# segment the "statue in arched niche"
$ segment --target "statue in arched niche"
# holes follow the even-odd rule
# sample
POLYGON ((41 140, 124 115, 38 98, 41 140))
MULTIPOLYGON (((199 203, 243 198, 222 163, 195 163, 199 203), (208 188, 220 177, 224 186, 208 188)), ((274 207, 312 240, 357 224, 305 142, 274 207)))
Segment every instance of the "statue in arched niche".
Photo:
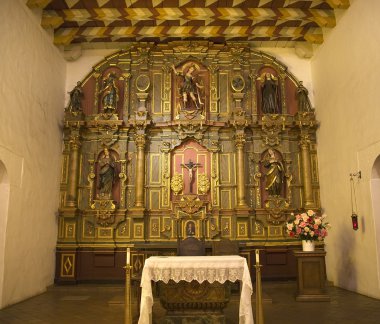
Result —
POLYGON ((116 170, 116 162, 114 158, 110 153, 107 147, 105 147, 98 160, 99 166, 99 181, 98 185, 99 193, 100 198, 107 199, 112 199, 112 191, 115 180, 116 170))
POLYGON ((261 88, 261 109, 264 114, 276 114, 280 113, 278 102, 278 80, 272 73, 266 72, 261 76, 257 79, 262 83, 261 88))
POLYGON ((116 111, 119 98, 119 92, 118 88, 116 84, 117 77, 115 73, 111 71, 103 80, 102 89, 100 90, 103 109, 104 113, 113 113, 116 111))
POLYGON ((179 93, 181 98, 182 104, 182 109, 197 110, 202 110, 204 105, 203 95, 202 93, 204 88, 203 81, 198 75, 200 68, 198 65, 192 62, 184 64, 181 70, 176 70, 175 65, 171 65, 175 75, 183 77, 179 87, 179 93))
POLYGON ((285 177, 285 173, 284 166, 280 158, 276 156, 275 151, 269 148, 265 155, 263 163, 265 169, 267 170, 265 174, 265 189, 270 196, 280 196, 284 182, 285 177))
POLYGON ((308 96, 308 90, 303 86, 303 82, 301 81, 300 80, 296 93, 298 104, 298 111, 301 112, 310 112, 312 109, 311 103, 308 96))

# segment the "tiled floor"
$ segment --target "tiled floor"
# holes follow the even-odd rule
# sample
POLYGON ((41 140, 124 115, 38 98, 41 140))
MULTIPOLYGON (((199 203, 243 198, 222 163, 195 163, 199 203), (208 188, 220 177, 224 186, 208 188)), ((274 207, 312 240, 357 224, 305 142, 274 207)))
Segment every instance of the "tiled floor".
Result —
MULTIPOLYGON (((45 293, 15 305, 11 306, 0 311, 0 323, 66 323, 73 324, 78 323, 82 324, 91 323, 124 323, 124 287, 115 285, 80 285, 76 286, 56 286, 51 288, 45 293)), ((352 324, 357 323, 376 324, 380 323, 380 301, 333 287, 329 287, 331 302, 296 302, 294 297, 296 288, 295 282, 263 282, 263 288, 264 294, 267 300, 264 304, 264 310, 265 324, 352 324)), ((232 301, 225 311, 227 324, 238 324, 238 304, 239 296, 232 296, 232 301)), ((154 305, 153 316, 155 323, 165 314, 157 300, 154 305)), ((135 302, 132 309, 136 310, 135 302)))

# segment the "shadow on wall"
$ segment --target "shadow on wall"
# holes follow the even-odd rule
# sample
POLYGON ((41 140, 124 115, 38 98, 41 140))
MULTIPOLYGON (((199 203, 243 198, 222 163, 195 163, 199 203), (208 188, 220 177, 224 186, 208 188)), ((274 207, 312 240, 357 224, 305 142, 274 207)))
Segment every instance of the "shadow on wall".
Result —
POLYGON ((374 218, 375 232, 377 252, 377 268, 378 282, 380 286, 380 155, 375 160, 372 169, 371 176, 371 180, 370 184, 371 188, 372 213, 374 218))
POLYGON ((9 193, 10 188, 9 179, 4 163, 0 159, 0 310, 3 306, 3 293, 4 273, 4 269, 5 243, 5 239, 7 220, 8 213, 9 193))
MULTIPOLYGON (((343 224, 343 226, 334 227, 334 233, 336 237, 336 242, 339 242, 339 244, 334 244, 334 249, 338 249, 338 254, 336 254, 341 256, 337 260, 337 270, 338 276, 336 280, 337 286, 353 291, 357 291, 357 275, 356 266, 357 266, 353 257, 355 250, 355 243, 354 232, 351 227, 351 225, 348 221, 347 224, 343 224)), ((349 220, 349 215, 347 215, 347 220, 349 220)))

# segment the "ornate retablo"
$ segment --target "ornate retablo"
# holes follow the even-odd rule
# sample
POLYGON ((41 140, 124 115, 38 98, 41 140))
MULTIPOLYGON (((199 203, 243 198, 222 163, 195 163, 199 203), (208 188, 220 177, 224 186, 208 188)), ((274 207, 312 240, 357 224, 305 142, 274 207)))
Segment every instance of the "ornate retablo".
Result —
POLYGON ((130 43, 124 50, 110 55, 96 65, 70 92, 70 103, 65 111, 58 246, 65 251, 69 245, 75 255, 82 246, 98 248, 105 246, 119 247, 137 243, 148 246, 157 242, 170 243, 174 247, 178 237, 187 237, 187 224, 192 224, 191 235, 208 241, 225 238, 242 242, 272 242, 276 246, 290 243, 283 227, 291 212, 301 208, 320 209, 316 141, 317 124, 307 90, 285 66, 272 56, 256 51, 244 42, 216 44, 205 41, 175 41, 164 44, 144 43, 130 43))

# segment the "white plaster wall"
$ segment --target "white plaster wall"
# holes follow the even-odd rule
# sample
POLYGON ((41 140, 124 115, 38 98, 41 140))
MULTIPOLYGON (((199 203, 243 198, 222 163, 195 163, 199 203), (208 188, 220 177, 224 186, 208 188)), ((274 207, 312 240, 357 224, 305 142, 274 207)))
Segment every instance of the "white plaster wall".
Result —
POLYGON ((380 152, 380 134, 379 130, 380 114, 380 73, 380 53, 379 49, 380 33, 380 1, 374 0, 361 1, 351 0, 351 6, 341 17, 337 26, 328 34, 323 45, 318 49, 311 62, 313 83, 317 118, 321 123, 318 133, 318 152, 322 203, 333 227, 326 241, 327 247, 327 276, 338 286, 374 297, 380 298, 377 264, 376 233, 374 225, 374 217, 379 219, 380 215, 374 215, 372 209, 370 182, 373 163, 380 152), (351 228, 351 211, 349 173, 362 170, 362 180, 355 181, 356 187, 360 229, 356 233, 351 228))
POLYGON ((0 46, 0 118, 1 122, 0 133, 0 159, 4 164, 9 177, 10 187, 5 244, 2 303, 0 307, 6 306, 42 292, 53 283, 55 264, 55 247, 57 231, 56 213, 58 208, 62 137, 61 121, 63 116, 65 78, 65 62, 49 36, 41 27, 38 15, 34 15, 25 5, 25 0, 1 0, 0 5, 1 48, 0 46))
POLYGON ((8 174, 4 164, 0 159, 0 306, 2 303, 2 297, 4 277, 4 264, 5 244, 6 224, 8 212, 9 196, 10 187, 8 174))

